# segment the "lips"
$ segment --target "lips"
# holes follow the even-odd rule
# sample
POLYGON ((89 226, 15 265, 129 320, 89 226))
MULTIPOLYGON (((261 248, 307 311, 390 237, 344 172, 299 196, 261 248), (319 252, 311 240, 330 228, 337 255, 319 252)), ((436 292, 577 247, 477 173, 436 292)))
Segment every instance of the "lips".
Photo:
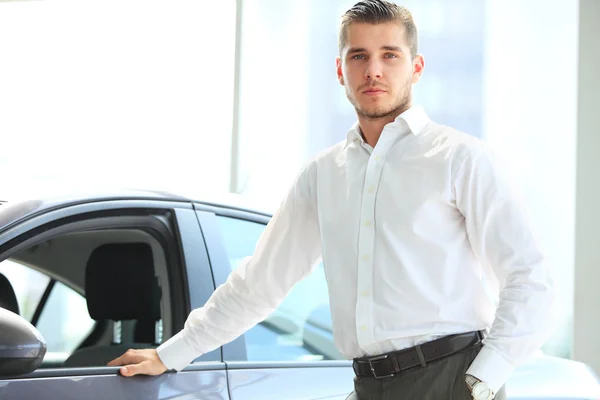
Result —
POLYGON ((385 90, 377 88, 371 88, 364 91, 364 94, 374 96, 372 95, 377 95, 385 93, 385 90))

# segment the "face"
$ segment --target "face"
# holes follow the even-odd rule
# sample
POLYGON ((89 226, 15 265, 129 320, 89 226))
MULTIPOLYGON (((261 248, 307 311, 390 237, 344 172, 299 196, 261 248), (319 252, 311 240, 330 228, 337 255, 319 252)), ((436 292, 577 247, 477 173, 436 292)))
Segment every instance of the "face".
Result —
POLYGON ((405 28, 397 23, 372 24, 368 23, 351 23, 348 28, 345 46, 337 60, 337 74, 339 81, 345 88, 347 96, 355 108, 358 115, 371 119, 379 119, 398 115, 410 107, 412 98, 412 84, 419 81, 424 65, 423 57, 419 55, 412 59, 405 35, 405 28))

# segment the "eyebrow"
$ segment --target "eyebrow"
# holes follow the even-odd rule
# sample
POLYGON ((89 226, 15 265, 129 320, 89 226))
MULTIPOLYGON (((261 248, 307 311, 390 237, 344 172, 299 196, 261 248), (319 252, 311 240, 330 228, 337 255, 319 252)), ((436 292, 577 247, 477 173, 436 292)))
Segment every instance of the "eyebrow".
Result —
MULTIPOLYGON (((387 45, 381 47, 381 50, 390 51, 394 51, 402 53, 402 49, 398 46, 391 46, 387 45)), ((348 54, 352 54, 359 53, 368 52, 366 48, 350 48, 347 53, 348 54)))

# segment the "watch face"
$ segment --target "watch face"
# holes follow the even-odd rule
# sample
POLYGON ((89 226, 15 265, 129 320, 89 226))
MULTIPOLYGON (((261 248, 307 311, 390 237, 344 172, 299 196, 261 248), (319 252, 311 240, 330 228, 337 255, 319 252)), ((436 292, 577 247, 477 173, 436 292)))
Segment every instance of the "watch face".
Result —
POLYGON ((472 395, 475 400, 491 400, 492 398, 492 391, 484 384, 480 382, 473 387, 472 395))

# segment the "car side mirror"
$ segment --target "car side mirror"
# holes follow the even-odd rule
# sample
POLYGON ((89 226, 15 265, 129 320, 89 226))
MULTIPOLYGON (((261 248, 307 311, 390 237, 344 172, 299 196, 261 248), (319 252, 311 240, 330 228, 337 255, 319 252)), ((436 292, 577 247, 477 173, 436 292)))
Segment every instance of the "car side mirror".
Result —
POLYGON ((46 353, 47 348, 45 340, 36 328, 26 320, 18 315, 0 307, 0 379, 22 375, 32 372, 40 366, 46 353))

